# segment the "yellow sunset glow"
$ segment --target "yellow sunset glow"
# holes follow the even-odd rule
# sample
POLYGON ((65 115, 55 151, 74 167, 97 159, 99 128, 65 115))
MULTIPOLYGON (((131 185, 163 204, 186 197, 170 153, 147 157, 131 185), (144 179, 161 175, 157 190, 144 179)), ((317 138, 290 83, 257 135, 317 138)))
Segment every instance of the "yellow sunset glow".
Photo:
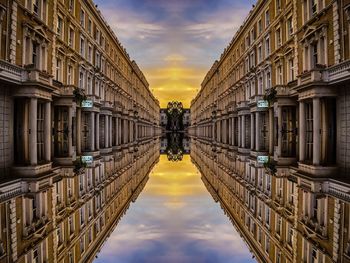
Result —
MULTIPOLYGON (((205 74, 205 69, 192 68, 188 67, 182 67, 178 65, 172 65, 162 68, 153 68, 145 71, 147 78, 150 83, 151 90, 158 99, 160 103, 161 108, 165 108, 169 101, 177 100, 182 102, 185 108, 189 108, 191 100, 194 98, 198 91, 201 82, 205 74)), ((178 64, 174 63, 183 59, 182 57, 174 56, 165 59, 171 60, 171 64, 178 64)))
POLYGON ((175 206, 181 205, 175 200, 171 198, 176 197, 191 195, 206 194, 206 190, 198 184, 198 177, 200 176, 197 171, 195 166, 191 163, 190 156, 184 156, 183 160, 180 165, 175 162, 169 162, 164 154, 160 156, 160 162, 156 166, 153 171, 151 175, 153 183, 151 185, 147 190, 153 195, 164 195, 168 196, 172 201, 167 203, 175 206))

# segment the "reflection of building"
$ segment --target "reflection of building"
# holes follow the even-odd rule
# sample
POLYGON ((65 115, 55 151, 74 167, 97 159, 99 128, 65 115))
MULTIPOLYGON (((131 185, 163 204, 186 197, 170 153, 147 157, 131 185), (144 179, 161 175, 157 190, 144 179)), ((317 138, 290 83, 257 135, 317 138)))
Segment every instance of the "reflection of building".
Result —
POLYGON ((185 129, 189 126, 190 126, 191 123, 190 120, 191 122, 190 117, 190 109, 184 109, 183 120, 183 124, 185 129))
POLYGON ((166 113, 167 109, 160 109, 160 125, 165 129, 167 125, 168 121, 167 115, 166 113))
POLYGON ((350 99, 347 87, 350 82, 348 71, 350 67, 350 40, 348 36, 350 7, 350 1, 300 1, 258 1, 243 24, 221 56, 214 64, 203 81, 201 89, 191 105, 191 126, 189 131, 193 138, 191 151, 194 159, 220 198, 222 204, 259 260, 263 262, 350 262, 349 223, 349 186, 335 179, 349 176, 350 158, 346 154, 349 147, 350 135, 347 129, 349 122, 349 113, 346 109, 350 99), (257 162, 264 159, 268 162, 264 165, 257 162))
POLYGON ((75 174, 72 167, 63 167, 56 169, 51 173, 43 176, 12 181, 0 185, 0 215, 2 219, 0 223, 1 230, 0 257, 0 262, 91 262, 94 258, 129 206, 130 202, 135 200, 147 181, 149 173, 159 158, 159 140, 153 140, 148 143, 144 143, 132 151, 126 149, 97 158, 81 173, 75 174))
POLYGON ((53 0, 21 1, 1 1, 0 10, 2 25, 0 29, 0 77, 1 87, 0 91, 1 103, 0 116, 5 124, 0 126, 1 145, 0 174, 34 176, 51 172, 56 165, 69 164, 75 156, 84 155, 100 156, 124 147, 135 146, 137 142, 159 133, 159 104, 150 91, 148 83, 135 61, 131 60, 93 2, 72 0, 63 1, 53 0))
POLYGON ((219 149, 214 149, 211 144, 194 140, 191 146, 191 154, 192 160, 201 172, 205 184, 215 200, 220 202, 221 206, 245 241, 257 260, 263 262, 350 262, 350 238, 348 230, 350 226, 350 185, 332 179, 322 178, 322 179, 298 174, 296 170, 285 167, 278 168, 277 174, 268 174, 265 168, 253 158, 240 153, 230 151, 225 148, 219 149))

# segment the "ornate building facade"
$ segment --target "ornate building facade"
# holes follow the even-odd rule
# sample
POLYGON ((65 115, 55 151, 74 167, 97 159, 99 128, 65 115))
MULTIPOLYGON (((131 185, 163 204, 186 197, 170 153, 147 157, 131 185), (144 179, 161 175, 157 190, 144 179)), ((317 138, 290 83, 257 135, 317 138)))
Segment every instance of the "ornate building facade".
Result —
POLYGON ((191 104, 191 122, 190 133, 195 142, 191 144, 198 152, 193 153, 195 162, 211 167, 202 174, 213 172, 207 179, 219 195, 230 214, 237 213, 233 217, 239 227, 250 226, 242 232, 260 262, 349 262, 349 201, 347 180, 350 164, 349 102, 350 66, 350 1, 322 0, 273 0, 263 1, 259 0, 220 57, 213 65, 203 81, 199 92, 191 104))
POLYGON ((135 61, 131 60, 127 52, 92 1, 68 0, 27 0, 17 1, 0 1, 2 25, 1 23, 0 73, 1 89, 1 153, 0 170, 2 174, 11 175, 37 176, 49 172, 57 165, 71 164, 77 156, 86 155, 97 157, 120 150, 125 147, 137 147, 137 142, 150 138, 159 133, 159 103, 152 94, 147 81, 135 61))
POLYGON ((159 103, 150 91, 148 83, 135 61, 131 60, 128 54, 93 2, 89 0, 0 0, 0 206, 0 262, 91 262, 130 204, 142 189, 154 164, 158 161, 160 128, 159 103))

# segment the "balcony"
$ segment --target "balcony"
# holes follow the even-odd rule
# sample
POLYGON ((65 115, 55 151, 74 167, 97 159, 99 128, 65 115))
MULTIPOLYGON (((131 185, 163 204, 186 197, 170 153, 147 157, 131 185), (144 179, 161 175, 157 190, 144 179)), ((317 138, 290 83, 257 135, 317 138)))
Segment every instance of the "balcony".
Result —
POLYGON ((53 84, 53 79, 51 75, 46 72, 39 70, 31 66, 29 66, 24 70, 23 79, 24 82, 35 83, 41 84, 46 86, 50 86, 50 88, 53 84))
POLYGON ((4 60, 0 60, 0 79, 19 84, 22 82, 23 76, 23 69, 4 60))
POLYGON ((306 215, 303 215, 300 220, 304 225, 306 231, 311 235, 316 235, 320 238, 322 239, 326 239, 327 237, 327 229, 325 225, 319 223, 317 219, 313 217, 314 218, 310 218, 310 217, 306 215))
POLYGON ((350 75, 350 60, 348 60, 336 65, 329 68, 327 73, 328 77, 328 82, 333 83, 335 83, 343 81, 349 79, 350 75))
POLYGON ((42 216, 39 218, 34 218, 32 223, 28 225, 24 226, 23 231, 23 236, 25 239, 29 239, 33 237, 33 235, 36 236, 40 237, 43 233, 49 222, 49 220, 47 216, 42 216))
POLYGON ((325 177, 329 176, 336 175, 337 171, 338 171, 338 167, 334 166, 319 166, 305 163, 299 162, 298 163, 298 167, 300 171, 311 175, 325 177))
POLYGON ((316 68, 309 71, 307 71, 298 76, 298 87, 303 86, 316 82, 318 83, 327 81, 327 73, 324 68, 324 67, 320 65, 321 66, 317 67, 316 68))

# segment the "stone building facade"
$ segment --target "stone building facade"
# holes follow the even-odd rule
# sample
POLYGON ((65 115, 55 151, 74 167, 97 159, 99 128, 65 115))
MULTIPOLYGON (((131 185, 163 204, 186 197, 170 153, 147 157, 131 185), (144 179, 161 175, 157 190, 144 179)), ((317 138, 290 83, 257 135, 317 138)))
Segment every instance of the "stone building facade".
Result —
POLYGON ((146 182, 151 169, 158 160, 160 128, 159 103, 150 91, 148 82, 136 62, 132 60, 92 0, 0 0, 0 215, 0 262, 91 262, 132 201, 136 199, 146 182))
POLYGON ((272 232, 273 220, 283 220, 285 237, 276 242, 277 246, 272 245, 272 238, 255 244, 251 249, 260 253, 257 257, 262 262, 349 262, 348 232, 349 222, 348 193, 349 187, 346 183, 349 172, 350 159, 349 152, 349 110, 350 58, 350 1, 322 0, 259 0, 220 57, 213 65, 203 80, 200 91, 191 104, 191 126, 189 130, 201 153, 205 152, 210 158, 201 162, 205 164, 213 158, 222 158, 213 169, 214 179, 220 176, 220 170, 224 174, 226 187, 231 188, 219 193, 224 201, 231 194, 226 191, 236 192, 236 197, 227 204, 227 209, 233 209, 233 200, 242 202, 248 201, 255 213, 241 212, 239 224, 243 224, 245 215, 249 214, 247 221, 252 223, 251 234, 244 233, 246 239, 257 239, 259 231, 255 224, 266 225, 265 233, 272 232), (291 241, 290 250, 282 260, 278 255, 279 251, 287 249, 287 240, 291 241), (267 212, 258 217, 259 203, 267 212), (266 244, 267 251, 263 252, 260 244, 266 244), (285 199, 276 196, 279 191, 285 199), (289 209, 288 201, 293 202, 289 209))
POLYGON ((125 147, 137 147, 137 143, 159 133, 159 103, 150 91, 148 83, 135 61, 131 60, 127 52, 92 1, 68 0, 5 0, 0 2, 1 39, 0 54, 0 77, 1 87, 0 91, 1 145, 0 171, 2 175, 9 176, 17 175, 36 176, 48 172, 59 164, 71 164, 77 156, 90 155, 96 157, 118 151, 125 147))

